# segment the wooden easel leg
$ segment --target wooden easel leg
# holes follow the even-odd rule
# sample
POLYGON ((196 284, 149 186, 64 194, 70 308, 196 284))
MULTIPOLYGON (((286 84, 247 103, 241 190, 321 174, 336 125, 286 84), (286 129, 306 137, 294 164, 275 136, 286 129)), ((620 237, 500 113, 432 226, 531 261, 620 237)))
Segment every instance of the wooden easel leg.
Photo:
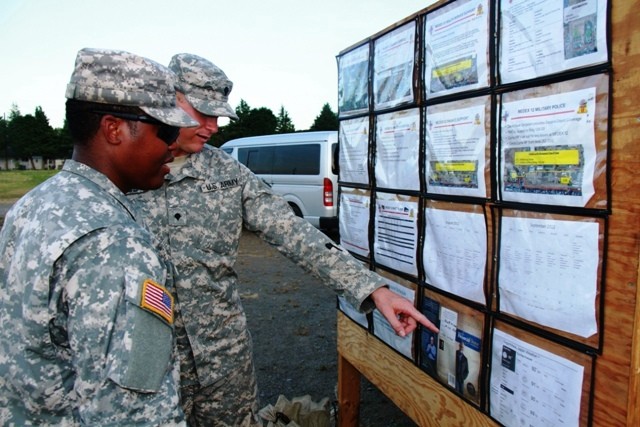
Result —
POLYGON ((357 369, 343 357, 339 353, 338 358, 338 400, 339 404, 338 419, 338 427, 358 427, 359 423, 360 393, 360 385, 361 375, 357 369))

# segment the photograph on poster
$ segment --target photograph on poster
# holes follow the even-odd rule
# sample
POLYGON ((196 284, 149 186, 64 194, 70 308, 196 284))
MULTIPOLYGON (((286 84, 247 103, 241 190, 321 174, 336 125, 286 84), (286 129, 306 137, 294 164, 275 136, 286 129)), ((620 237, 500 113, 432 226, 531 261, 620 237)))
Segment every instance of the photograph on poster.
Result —
POLYGON ((428 193, 487 198, 487 182, 485 176, 488 163, 490 136, 490 97, 486 96, 477 98, 451 102, 427 107, 425 116, 426 162, 425 170, 428 193))
MULTIPOLYGON (((375 309, 372 316, 373 322, 373 329, 374 335, 404 356, 412 360, 414 359, 413 346, 413 332, 404 337, 399 337, 379 310, 375 309)), ((411 301, 415 304, 415 290, 416 286, 412 285, 398 277, 383 273, 379 270, 376 271, 383 276, 391 291, 411 301)))
POLYGON ((367 112, 369 107, 369 95, 368 91, 369 71, 369 43, 357 48, 338 57, 338 105, 339 117, 346 117, 367 112))
POLYGON ((375 218, 374 253, 374 258, 377 263, 395 270, 416 276, 418 272, 416 259, 417 255, 418 225, 418 198, 384 193, 376 193, 375 218))
POLYGON ((582 67, 605 63, 608 59, 606 31, 607 0, 500 0, 500 53, 499 70, 502 83, 510 83, 535 78, 582 67))
POLYGON ((368 154, 369 152, 369 117, 363 117, 340 121, 339 130, 339 135, 340 147, 339 151, 340 181, 350 183, 369 184, 368 154))
POLYGON ((435 294, 429 294, 425 291, 421 307, 424 315, 441 330, 438 335, 421 327, 421 367, 440 382, 475 404, 480 404, 480 391, 479 378, 482 366, 482 342, 484 319, 482 314, 465 306, 435 294))
POLYGON ((425 91, 427 99, 435 97, 468 90, 472 90, 489 86, 490 82, 489 77, 488 55, 489 19, 489 0, 458 0, 427 14, 424 23, 424 54, 425 62, 424 77, 425 91))
POLYGON ((423 253, 423 260, 425 272, 425 281, 430 285, 457 296, 482 304, 486 304, 486 298, 484 288, 487 257, 487 226, 483 211, 465 211, 431 207, 427 206, 425 210, 425 233, 423 253))
POLYGON ((371 200, 370 193, 367 191, 342 187, 340 196, 339 225, 340 244, 349 251, 364 257, 369 257, 369 234, 370 206, 371 200))
POLYGON ((414 101, 414 90, 413 86, 415 58, 415 37, 416 23, 412 21, 382 36, 374 42, 373 98, 375 111, 390 108, 414 101))
POLYGON ((503 99, 500 124, 500 159, 501 169, 500 174, 502 199, 506 201, 580 207, 585 207, 595 193, 594 180, 597 153, 595 140, 596 88, 592 87, 563 93, 517 100, 508 102, 503 99))
POLYGON ((580 426, 581 399, 583 388, 584 366, 519 339, 496 328, 493 332, 491 359, 490 390, 490 415, 506 426, 529 426, 536 427, 559 426, 580 426))
POLYGON ((586 339, 598 332, 596 310, 599 292, 599 268, 601 264, 601 253, 600 240, 604 232, 601 224, 596 219, 566 220, 560 215, 536 215, 522 211, 506 212, 500 219, 498 284, 499 310, 516 316, 539 325, 567 332, 586 339))
POLYGON ((386 188, 406 190, 420 190, 419 159, 420 116, 418 108, 378 115, 376 120, 375 143, 375 169, 376 187, 381 188, 386 188))

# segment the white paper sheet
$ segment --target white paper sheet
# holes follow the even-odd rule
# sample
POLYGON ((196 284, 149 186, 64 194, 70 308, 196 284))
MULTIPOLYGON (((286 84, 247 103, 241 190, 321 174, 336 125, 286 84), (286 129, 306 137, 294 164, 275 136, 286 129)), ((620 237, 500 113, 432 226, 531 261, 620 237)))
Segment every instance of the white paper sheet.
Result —
POLYGON ((423 253, 423 259, 427 282, 431 285, 464 298, 484 304, 486 300, 483 290, 487 252, 487 236, 484 215, 480 214, 427 208, 425 212, 426 223, 425 228, 425 243, 423 253))
POLYGON ((427 108, 426 125, 426 131, 427 161, 425 170, 427 181, 427 192, 438 194, 447 194, 474 197, 486 197, 485 169, 485 147, 489 142, 485 124, 485 104, 471 107, 457 109, 445 112, 434 112, 437 107, 431 107, 427 108))
POLYGON ((411 21, 374 41, 374 74, 373 78, 374 96, 374 108, 378 110, 393 107, 403 103, 413 101, 413 76, 415 52, 415 22, 411 21))
POLYGON ((427 98, 459 92, 465 90, 471 90, 489 86, 488 61, 489 9, 488 0, 465 0, 454 2, 450 5, 427 14, 425 22, 425 69, 424 80, 426 88, 427 98))
POLYGON ((338 58, 338 106, 340 118, 366 112, 369 106, 368 82, 369 80, 369 44, 366 44, 345 54, 338 58))
POLYGON ((578 364, 520 340, 495 328, 493 335, 492 360, 490 387, 490 415, 506 426, 529 427, 548 427, 559 426, 566 427, 579 425, 580 405, 584 368, 578 364))
POLYGON ((381 264, 412 275, 417 275, 417 262, 416 264, 418 206, 417 202, 407 201, 386 200, 378 198, 376 202, 374 253, 375 260, 381 264))
POLYGON ((410 109, 378 116, 376 126, 376 154, 375 175, 378 188, 391 188, 407 190, 420 190, 419 169, 418 165, 419 159, 419 109, 410 109))
POLYGON ((369 184, 368 165, 368 149, 369 123, 368 116, 356 119, 344 120, 340 122, 339 134, 340 142, 339 160, 340 170, 340 181, 347 182, 369 184))
MULTIPOLYGON (((391 327, 387 320, 382 315, 376 308, 373 312, 373 316, 374 334, 400 353, 408 358, 413 358, 412 354, 413 332, 404 337, 399 337, 391 327)), ((415 291, 414 291, 391 280, 385 278, 390 290, 397 294, 402 296, 415 304, 415 291)))
POLYGON ((352 305, 347 301, 345 297, 339 296, 338 299, 339 305, 339 309, 346 315, 351 319, 365 328, 368 328, 368 322, 367 318, 365 314, 360 312, 352 305))
POLYGON ((343 189, 341 196, 339 215, 339 221, 340 243, 346 249, 365 257, 369 256, 369 248, 368 229, 370 214, 370 197, 352 192, 348 192, 343 189))
POLYGON ((503 217, 501 227, 499 279, 500 310, 546 326, 565 331, 584 337, 589 337, 597 332, 596 313, 597 272, 599 261, 598 241, 599 227, 597 223, 509 217, 503 217))
POLYGON ((606 62, 607 58, 606 30, 607 0, 560 1, 556 0, 501 0, 501 22, 500 71, 502 83, 509 83, 551 74, 567 70, 606 62))

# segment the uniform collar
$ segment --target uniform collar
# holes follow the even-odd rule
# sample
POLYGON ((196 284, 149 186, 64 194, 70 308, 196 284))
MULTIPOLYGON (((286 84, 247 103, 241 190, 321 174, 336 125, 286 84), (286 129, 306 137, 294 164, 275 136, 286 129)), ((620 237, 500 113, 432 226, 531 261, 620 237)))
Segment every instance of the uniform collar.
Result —
POLYGON ((135 218, 134 214, 135 210, 130 203, 125 195, 107 176, 85 164, 76 161, 71 159, 67 159, 64 164, 62 170, 72 174, 78 175, 92 182, 114 198, 135 218))

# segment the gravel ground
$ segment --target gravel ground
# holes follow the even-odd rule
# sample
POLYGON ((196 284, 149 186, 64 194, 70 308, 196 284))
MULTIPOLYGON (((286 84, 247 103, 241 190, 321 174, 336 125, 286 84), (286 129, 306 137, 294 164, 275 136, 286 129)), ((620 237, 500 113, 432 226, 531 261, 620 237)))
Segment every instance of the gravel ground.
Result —
MULTIPOLYGON (((337 370, 336 327, 336 295, 314 277, 308 274, 251 233, 244 233, 241 243, 237 268, 241 295, 252 334, 261 405, 274 404, 281 393, 289 398, 310 394, 315 401, 327 397, 336 400, 337 370)), ((408 427, 417 425, 364 378, 361 384, 360 426, 373 427, 408 427)))
MULTIPOLYGON (((332 401, 336 401, 337 369, 336 328, 336 295, 315 278, 305 272, 251 233, 244 233, 240 243, 240 250, 237 267, 241 295, 254 343, 254 356, 260 393, 261 407, 270 404, 275 404, 280 394, 290 398, 309 394, 315 401, 327 397, 332 401)), ((415 427, 415 423, 403 413, 376 388, 363 378, 361 384, 361 400, 360 427, 415 427)), ((12 203, 0 201, 0 226, 12 203)))

